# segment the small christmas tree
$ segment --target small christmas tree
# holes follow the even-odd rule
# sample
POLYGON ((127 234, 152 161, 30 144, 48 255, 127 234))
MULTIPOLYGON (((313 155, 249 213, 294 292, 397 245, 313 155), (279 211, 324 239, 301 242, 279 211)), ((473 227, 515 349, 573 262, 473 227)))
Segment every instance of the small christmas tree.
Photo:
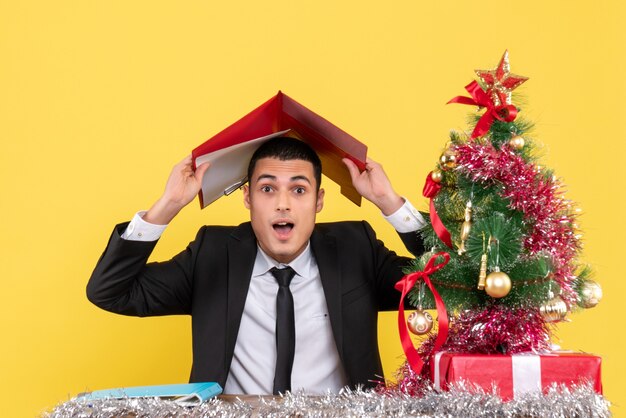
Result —
MULTIPOLYGON (((430 200, 430 222, 421 232, 429 252, 414 260, 410 273, 398 286, 417 310, 409 316, 406 326, 400 318, 400 328, 409 364, 414 358, 420 364, 412 370, 419 372, 422 360, 428 362, 430 354, 439 349, 458 352, 490 354, 549 350, 552 324, 565 319, 568 313, 578 308, 591 308, 601 299, 601 288, 589 279, 590 269, 578 262, 577 256, 581 248, 576 222, 577 212, 571 202, 564 197, 562 184, 551 171, 536 164, 535 148, 528 135, 531 124, 518 116, 520 109, 513 104, 511 92, 528 78, 510 73, 508 55, 506 51, 495 70, 476 70, 479 79, 465 87, 472 97, 456 97, 449 102, 479 106, 485 112, 472 117, 472 133, 453 132, 437 166, 427 177, 424 193, 430 200), (424 309, 438 308, 439 336, 432 335, 413 353, 408 349, 406 327, 416 334, 427 334, 432 327, 432 318, 424 309)), ((421 374, 429 374, 425 367, 421 374)))

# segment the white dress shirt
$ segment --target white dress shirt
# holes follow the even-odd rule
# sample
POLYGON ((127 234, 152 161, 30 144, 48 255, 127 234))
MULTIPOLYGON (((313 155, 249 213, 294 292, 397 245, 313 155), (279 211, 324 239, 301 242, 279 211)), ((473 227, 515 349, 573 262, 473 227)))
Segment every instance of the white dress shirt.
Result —
MULTIPOLYGON (((348 383, 333 336, 325 297, 317 264, 312 254, 309 243, 304 251, 289 264, 296 272, 290 286, 294 301, 296 337, 295 353, 292 374, 292 391, 302 389, 311 394, 322 394, 329 391, 337 392, 348 383)), ((272 394, 276 355, 275 331, 277 282, 269 270, 274 267, 284 267, 258 248, 249 288, 240 325, 231 366, 224 390, 225 394, 272 394)), ((419 230, 425 223, 421 214, 406 200, 404 205, 392 215, 385 217, 397 231, 402 233, 419 230)), ((122 235, 125 240, 152 241, 159 238, 167 225, 156 225, 145 222, 142 217, 145 212, 138 212, 122 235)))
MULTIPOLYGON (((294 361, 291 379, 291 391, 302 389, 311 394, 322 394, 328 391, 337 392, 348 383, 333 336, 326 301, 318 268, 309 245, 303 252, 288 265, 294 269, 296 273, 289 286, 294 302, 296 336, 294 361)), ((275 261, 258 248, 248 293, 246 300, 229 375, 223 393, 272 394, 277 353, 275 333, 277 281, 270 272, 270 268, 286 266, 275 261)))

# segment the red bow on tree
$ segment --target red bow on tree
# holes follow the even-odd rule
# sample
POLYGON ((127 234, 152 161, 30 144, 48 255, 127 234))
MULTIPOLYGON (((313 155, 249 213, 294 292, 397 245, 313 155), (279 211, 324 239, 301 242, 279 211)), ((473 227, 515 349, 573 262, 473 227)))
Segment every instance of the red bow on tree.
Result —
POLYGON ((440 252, 432 256, 425 266, 423 271, 414 272, 406 275, 399 281, 395 284, 395 289, 402 293, 398 311, 398 324, 401 341, 402 346, 410 366, 416 374, 420 374, 422 368, 424 363, 412 342, 408 331, 404 314, 404 300, 408 292, 414 287, 418 280, 422 279, 432 292, 436 305, 438 317, 438 334, 432 351, 435 352, 441 348, 447 339, 448 331, 448 318, 446 309, 443 301, 431 282, 429 276, 442 268, 449 262, 450 258, 449 254, 445 252, 440 252), (436 260, 440 256, 444 258, 443 262, 435 264, 436 260))
POLYGON ((513 121, 516 117, 518 112, 516 107, 509 104, 495 105, 489 96, 480 86, 476 81, 473 81, 465 87, 472 97, 458 96, 450 100, 448 104, 453 103, 457 103, 470 105, 474 105, 486 108, 487 110, 479 120, 474 129, 471 136, 472 139, 482 136, 488 132, 495 119, 508 122, 513 121))

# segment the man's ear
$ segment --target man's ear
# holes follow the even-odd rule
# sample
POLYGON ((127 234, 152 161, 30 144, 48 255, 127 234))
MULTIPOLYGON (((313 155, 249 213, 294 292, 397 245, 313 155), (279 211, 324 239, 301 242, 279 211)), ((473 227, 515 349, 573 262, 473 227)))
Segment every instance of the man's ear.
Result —
POLYGON ((250 192, 249 187, 246 183, 245 185, 243 185, 242 189, 244 197, 244 204, 247 209, 250 209, 250 192))
POLYGON ((323 188, 319 188, 321 189, 318 192, 316 206, 316 213, 318 213, 322 210, 323 206, 323 201, 325 193, 324 189, 323 188))

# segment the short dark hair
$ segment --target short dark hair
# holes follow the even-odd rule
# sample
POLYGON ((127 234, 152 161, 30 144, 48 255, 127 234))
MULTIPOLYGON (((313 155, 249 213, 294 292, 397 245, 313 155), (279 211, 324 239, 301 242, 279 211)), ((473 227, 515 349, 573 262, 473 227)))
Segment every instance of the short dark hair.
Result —
POLYGON ((250 182, 258 159, 267 158, 274 158, 282 161, 295 160, 302 160, 310 162, 313 166, 314 174, 316 182, 316 189, 320 190, 322 167, 321 160, 315 151, 306 143, 297 139, 289 137, 277 137, 271 139, 264 143, 256 150, 251 159, 248 166, 248 182, 250 182))

